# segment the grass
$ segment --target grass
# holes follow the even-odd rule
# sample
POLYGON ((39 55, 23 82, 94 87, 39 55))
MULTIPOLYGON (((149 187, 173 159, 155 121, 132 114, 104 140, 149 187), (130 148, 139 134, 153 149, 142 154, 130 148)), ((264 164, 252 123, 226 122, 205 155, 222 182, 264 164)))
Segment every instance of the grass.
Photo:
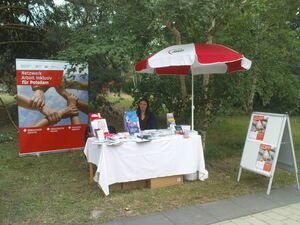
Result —
MULTIPOLYGON (((0 224, 26 225, 31 224, 95 224, 118 219, 172 209, 185 206, 214 201, 220 199, 243 195, 260 191, 266 191, 268 182, 267 177, 244 171, 238 184, 236 180, 249 120, 248 116, 220 117, 209 130, 207 136, 207 149, 205 153, 206 167, 209 172, 209 178, 204 182, 197 181, 191 182, 186 182, 182 185, 154 190, 144 189, 125 191, 112 191, 107 198, 96 184, 88 184, 88 171, 84 154, 80 151, 71 151, 62 153, 43 155, 39 157, 34 156, 18 157, 18 138, 11 125, 1 127, 0 133, 10 137, 14 140, 6 139, 0 144, 0 224), (96 212, 97 218, 91 215, 96 212)), ((273 188, 294 184, 295 180, 293 175, 284 171, 277 169, 273 181, 273 188)), ((293 117, 291 121, 295 147, 296 151, 300 146, 300 140, 299 117, 293 117)), ((299 163, 300 154, 297 150, 296 155, 299 163)))
POLYGON ((231 117, 224 117, 218 118, 216 122, 212 126, 208 132, 207 148, 207 152, 206 157, 208 159, 218 158, 222 158, 230 156, 237 156, 242 154, 245 139, 248 127, 249 122, 249 118, 245 116, 235 116, 231 117))
POLYGON ((112 105, 115 111, 120 112, 128 111, 130 108, 133 102, 133 98, 129 95, 125 93, 121 93, 120 97, 115 94, 109 94, 106 98, 112 105))

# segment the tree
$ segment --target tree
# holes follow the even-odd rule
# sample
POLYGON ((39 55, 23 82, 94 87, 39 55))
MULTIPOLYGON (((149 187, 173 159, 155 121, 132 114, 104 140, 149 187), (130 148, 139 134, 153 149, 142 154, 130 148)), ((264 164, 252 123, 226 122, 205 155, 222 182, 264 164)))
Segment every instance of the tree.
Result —
MULTIPOLYGON (((300 55, 299 28, 299 3, 294 0, 281 1, 253 0, 249 1, 201 0, 186 1, 182 0, 142 0, 100 1, 68 0, 63 6, 56 6, 50 0, 40 1, 1 1, 5 7, 22 8, 22 11, 1 10, 0 18, 6 26, 0 26, 5 33, 0 33, 0 41, 6 43, 0 46, 4 53, 0 56, 1 68, 8 76, 1 74, 1 78, 10 79, 5 82, 12 84, 15 76, 14 69, 14 57, 49 58, 67 60, 75 64, 88 62, 91 76, 91 95, 90 99, 94 100, 93 107, 107 107, 106 100, 98 94, 102 85, 110 79, 123 79, 122 75, 134 76, 133 67, 135 62, 165 47, 176 43, 174 36, 169 28, 175 28, 180 33, 181 43, 204 42, 209 41, 226 45, 242 53, 254 62, 250 72, 231 75, 210 75, 195 77, 195 94, 196 118, 200 118, 195 125, 196 129, 201 130, 205 133, 210 124, 219 112, 226 112, 237 109, 249 112, 258 109, 266 109, 278 112, 288 111, 296 113, 299 108, 299 59, 300 55), (26 26, 27 30, 8 27, 10 23, 26 26), (14 44, 8 44, 7 41, 14 41, 14 44), (166 26, 166 21, 173 26, 166 26), (32 41, 30 45, 25 41, 32 41), (297 98, 298 104, 294 104, 297 98)), ((140 75, 133 94, 137 100, 140 96, 148 96, 154 108, 162 111, 166 110, 174 112, 179 121, 187 122, 189 118, 189 105, 180 93, 181 87, 179 81, 170 77, 144 76, 140 75)), ((186 89, 190 91, 190 76, 185 81, 186 89)))
POLYGON ((43 52, 44 48, 43 39, 45 34, 45 30, 36 23, 32 14, 30 10, 30 5, 29 1, 8 1, 2 0, 0 8, 0 18, 1 22, 0 29, 0 49, 1 53, 0 60, 0 71, 2 71, 0 78, 4 84, 10 92, 15 90, 14 79, 15 81, 15 58, 20 57, 25 57, 29 51, 31 56, 40 56, 39 52, 43 52), (35 48, 40 50, 32 50, 35 48))

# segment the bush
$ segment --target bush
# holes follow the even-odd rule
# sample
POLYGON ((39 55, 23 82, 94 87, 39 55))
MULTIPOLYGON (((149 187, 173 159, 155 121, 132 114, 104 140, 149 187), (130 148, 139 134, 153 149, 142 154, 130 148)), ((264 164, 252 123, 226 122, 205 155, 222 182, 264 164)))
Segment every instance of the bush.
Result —
POLYGON ((3 143, 11 142, 15 139, 9 134, 0 134, 0 144, 3 143))

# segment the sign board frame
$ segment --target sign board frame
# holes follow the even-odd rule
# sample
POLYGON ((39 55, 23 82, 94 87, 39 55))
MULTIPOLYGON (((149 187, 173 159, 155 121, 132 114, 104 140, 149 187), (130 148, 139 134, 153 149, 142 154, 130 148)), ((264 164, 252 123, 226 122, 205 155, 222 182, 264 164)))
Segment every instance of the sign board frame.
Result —
POLYGON ((276 167, 277 167, 295 174, 297 189, 300 190, 299 184, 298 173, 291 129, 289 118, 287 114, 280 114, 260 112, 253 112, 251 117, 245 142, 239 170, 237 180, 239 183, 241 175, 243 169, 265 176, 269 178, 269 182, 267 190, 267 195, 270 194, 273 179, 276 167))

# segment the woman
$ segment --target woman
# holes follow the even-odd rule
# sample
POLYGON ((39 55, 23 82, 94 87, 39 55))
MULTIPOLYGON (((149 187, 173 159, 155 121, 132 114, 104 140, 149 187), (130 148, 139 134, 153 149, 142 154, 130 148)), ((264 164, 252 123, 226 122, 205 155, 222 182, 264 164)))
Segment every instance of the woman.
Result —
POLYGON ((153 129, 157 129, 156 120, 155 116, 154 115, 149 109, 149 103, 147 99, 143 98, 139 100, 137 110, 137 115, 139 119, 140 127, 141 130, 153 129))

